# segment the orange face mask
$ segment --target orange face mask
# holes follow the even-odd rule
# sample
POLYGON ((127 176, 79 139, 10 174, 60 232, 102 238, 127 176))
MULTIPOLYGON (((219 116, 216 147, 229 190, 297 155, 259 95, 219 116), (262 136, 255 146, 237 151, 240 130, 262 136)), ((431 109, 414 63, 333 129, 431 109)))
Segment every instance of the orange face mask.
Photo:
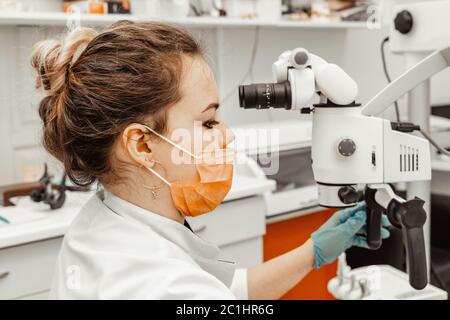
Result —
POLYGON ((173 182, 168 181, 152 168, 146 168, 170 187, 171 196, 175 206, 184 216, 198 216, 212 211, 218 207, 227 195, 231 187, 233 178, 233 167, 234 151, 230 149, 219 149, 199 155, 195 155, 167 138, 161 135, 149 127, 144 126, 151 132, 178 149, 194 158, 197 172, 195 180, 191 182, 183 182, 179 181, 173 182))

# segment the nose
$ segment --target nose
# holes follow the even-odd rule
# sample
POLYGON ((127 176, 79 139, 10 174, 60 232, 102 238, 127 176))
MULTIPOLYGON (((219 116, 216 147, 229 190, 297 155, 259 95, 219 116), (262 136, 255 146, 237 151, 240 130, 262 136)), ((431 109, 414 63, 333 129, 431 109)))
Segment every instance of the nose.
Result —
POLYGON ((226 148, 227 144, 228 145, 235 140, 235 136, 232 130, 225 124, 223 124, 222 133, 223 140, 222 143, 222 148, 226 148))

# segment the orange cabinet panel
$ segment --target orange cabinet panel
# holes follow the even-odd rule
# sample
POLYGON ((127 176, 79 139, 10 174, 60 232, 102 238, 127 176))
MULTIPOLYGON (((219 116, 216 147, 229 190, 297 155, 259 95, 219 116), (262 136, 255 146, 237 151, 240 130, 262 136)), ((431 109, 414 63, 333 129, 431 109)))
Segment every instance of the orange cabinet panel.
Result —
MULTIPOLYGON (((264 237, 264 261, 267 261, 301 245, 310 237, 311 233, 321 226, 336 210, 325 210, 319 212, 278 222, 272 223, 267 225, 266 235, 264 237)), ((282 299, 289 300, 307 300, 334 299, 327 291, 327 284, 329 280, 335 276, 336 272, 337 263, 333 263, 318 270, 311 271, 301 282, 282 297, 282 299)))

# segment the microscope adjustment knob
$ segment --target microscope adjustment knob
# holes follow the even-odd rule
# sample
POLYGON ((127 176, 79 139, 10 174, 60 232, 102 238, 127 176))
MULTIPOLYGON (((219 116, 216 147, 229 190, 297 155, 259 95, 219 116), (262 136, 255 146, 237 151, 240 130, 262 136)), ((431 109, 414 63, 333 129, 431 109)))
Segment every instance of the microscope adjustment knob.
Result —
POLYGON ((339 189, 338 194, 340 200, 345 204, 354 204, 358 202, 360 196, 357 190, 351 186, 344 186, 339 189))
POLYGON ((290 62, 293 67, 297 69, 301 69, 305 68, 309 65, 310 61, 310 55, 308 51, 306 49, 302 48, 297 48, 291 51, 290 62))
POLYGON ((394 25, 396 30, 403 34, 407 34, 408 33, 412 30, 413 26, 413 18, 412 14, 408 11, 406 10, 402 10, 404 11, 399 12, 395 18, 394 21, 394 25))
POLYGON ((348 157, 353 155, 356 150, 356 146, 355 142, 351 139, 344 139, 342 140, 341 140, 338 146, 338 150, 341 155, 348 157))

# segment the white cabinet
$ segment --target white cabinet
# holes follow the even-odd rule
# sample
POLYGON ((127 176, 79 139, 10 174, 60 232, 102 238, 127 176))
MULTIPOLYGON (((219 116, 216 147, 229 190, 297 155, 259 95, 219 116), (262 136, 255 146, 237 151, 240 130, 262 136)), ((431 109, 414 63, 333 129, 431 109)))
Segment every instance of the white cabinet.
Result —
POLYGON ((6 248, 0 250, 0 299, 16 299, 28 296, 33 296, 41 294, 45 297, 45 291, 49 290, 57 255, 62 242, 62 237, 6 248))
POLYGON ((49 296, 50 292, 50 290, 46 290, 41 292, 32 294, 27 296, 21 297, 15 300, 47 300, 49 296))

